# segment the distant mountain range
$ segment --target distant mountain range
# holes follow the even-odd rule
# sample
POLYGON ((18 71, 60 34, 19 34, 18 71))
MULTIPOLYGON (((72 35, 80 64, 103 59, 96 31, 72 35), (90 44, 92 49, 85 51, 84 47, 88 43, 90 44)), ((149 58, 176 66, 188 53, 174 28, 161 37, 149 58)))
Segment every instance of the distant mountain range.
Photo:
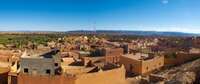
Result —
POLYGON ((148 36, 184 36, 182 37, 188 36, 186 37, 191 36, 200 36, 200 34, 191 33, 175 32, 166 32, 150 31, 133 31, 117 30, 99 30, 95 31, 85 30, 76 30, 74 31, 0 31, 0 34, 101 34, 116 35, 133 35, 148 36))
POLYGON ((164 32, 150 31, 128 31, 114 30, 100 30, 94 31, 82 30, 78 30, 76 31, 68 31, 68 33, 75 34, 103 34, 118 35, 134 35, 149 36, 200 36, 200 34, 189 33, 177 32, 164 32))

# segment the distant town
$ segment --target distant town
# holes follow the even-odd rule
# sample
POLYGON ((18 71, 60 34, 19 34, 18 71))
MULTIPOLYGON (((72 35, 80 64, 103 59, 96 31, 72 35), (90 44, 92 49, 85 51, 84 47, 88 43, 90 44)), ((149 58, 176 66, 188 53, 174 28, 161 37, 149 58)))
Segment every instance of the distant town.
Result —
POLYGON ((183 33, 177 32, 163 32, 121 31, 82 31, 60 32, 27 32, 0 32, 0 84, 199 84, 200 82, 200 38, 198 34, 183 33))

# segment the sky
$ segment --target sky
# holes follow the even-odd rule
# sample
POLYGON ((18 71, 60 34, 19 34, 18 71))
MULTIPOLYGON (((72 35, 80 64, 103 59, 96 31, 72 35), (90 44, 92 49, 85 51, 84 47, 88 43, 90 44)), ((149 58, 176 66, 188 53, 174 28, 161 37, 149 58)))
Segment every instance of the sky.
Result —
POLYGON ((172 31, 179 32, 196 33, 200 33, 200 0, 0 0, 0 31, 60 31, 83 30, 132 30, 153 31, 172 31))

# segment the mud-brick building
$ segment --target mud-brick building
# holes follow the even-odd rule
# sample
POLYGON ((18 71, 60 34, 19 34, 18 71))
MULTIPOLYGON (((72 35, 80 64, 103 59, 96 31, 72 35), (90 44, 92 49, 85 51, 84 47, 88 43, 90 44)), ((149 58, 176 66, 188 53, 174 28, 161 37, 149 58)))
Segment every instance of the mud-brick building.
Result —
POLYGON ((176 52, 178 53, 174 53, 165 55, 165 66, 173 66, 182 64, 196 59, 200 58, 200 53, 194 53, 180 52, 176 52))
POLYGON ((153 71, 157 69, 159 69, 164 66, 164 56, 157 56, 149 54, 137 53, 135 54, 126 54, 121 56, 120 61, 121 64, 124 64, 125 67, 127 72, 130 73, 142 75, 146 74, 153 71))
POLYGON ((101 48, 103 49, 97 49, 96 51, 92 52, 92 54, 87 56, 83 56, 79 57, 83 60, 85 66, 86 65, 89 63, 94 64, 99 64, 100 62, 104 64, 118 64, 120 60, 120 56, 124 55, 123 54, 123 48, 101 48))
MULTIPOLYGON (((57 51, 53 51, 40 55, 35 55, 37 56, 31 55, 30 56, 26 53, 24 53, 19 64, 20 64, 19 73, 16 74, 17 80, 15 80, 15 82, 17 81, 17 84, 125 84, 125 69, 123 65, 122 66, 118 65, 109 66, 99 67, 98 66, 90 67, 89 68, 84 66, 79 66, 71 65, 71 63, 67 65, 68 64, 63 64, 63 62, 60 62, 61 58, 59 58, 59 54, 56 54, 57 51), (60 74, 56 74, 58 66, 59 67, 61 67, 61 72, 60 74), (75 71, 77 71, 77 73, 72 73, 75 71), (57 62, 58 64, 58 65, 56 64, 57 62)), ((13 84, 15 83, 10 82, 13 84)), ((67 60, 68 59, 64 60, 67 61, 67 60)))
POLYGON ((121 67, 109 70, 104 70, 102 69, 94 72, 90 72, 83 74, 78 75, 74 74, 66 74, 50 76, 31 75, 25 74, 19 74, 18 77, 18 84, 125 84, 125 70, 123 66, 121 66, 121 67))
POLYGON ((123 55, 124 50, 122 49, 124 48, 105 48, 104 50, 103 48, 103 52, 105 57, 105 61, 108 63, 118 63, 120 60, 120 56, 123 55))
POLYGON ((19 65, 20 63, 20 73, 34 75, 40 74, 41 75, 53 75, 58 74, 60 73, 59 69, 61 66, 61 60, 60 55, 58 55, 59 50, 55 49, 46 53, 41 54, 39 53, 32 54, 30 53, 26 53, 26 52, 22 55, 19 65))

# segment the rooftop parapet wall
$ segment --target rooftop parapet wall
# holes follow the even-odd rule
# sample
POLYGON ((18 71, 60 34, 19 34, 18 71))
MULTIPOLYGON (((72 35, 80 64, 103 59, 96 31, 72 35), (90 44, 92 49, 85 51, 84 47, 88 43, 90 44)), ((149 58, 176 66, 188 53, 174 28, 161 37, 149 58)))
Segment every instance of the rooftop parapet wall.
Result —
POLYGON ((106 49, 103 49, 105 57, 106 56, 121 56, 123 53, 123 48, 105 48, 106 49))
POLYGON ((137 74, 141 73, 142 69, 141 71, 142 67, 141 69, 142 63, 142 61, 134 59, 128 58, 130 57, 121 56, 120 59, 120 64, 123 64, 125 67, 127 72, 133 72, 137 74))
POLYGON ((125 84, 125 70, 124 66, 119 67, 121 68, 111 69, 113 70, 101 71, 101 70, 98 72, 86 74, 77 76, 76 84, 125 84))
POLYGON ((181 53, 177 53, 177 54, 174 55, 176 56, 165 56, 165 60, 164 58, 165 62, 164 60, 165 66, 170 66, 182 64, 189 61, 194 60, 198 58, 200 58, 200 54, 198 53, 199 54, 194 53, 196 54, 181 53))
POLYGON ((17 80, 18 78, 18 84, 125 84, 125 71, 124 66, 119 67, 121 68, 116 68, 111 70, 101 71, 101 70, 98 72, 82 74, 83 75, 63 75, 51 76, 47 76, 31 75, 23 74, 19 74, 17 80))
POLYGON ((142 61, 142 74, 144 74, 152 71, 160 68, 164 66, 164 56, 157 56, 152 59, 146 60, 147 61, 142 61))
POLYGON ((61 65, 61 60, 60 55, 57 55, 59 51, 60 50, 54 49, 52 50, 44 53, 40 53, 38 54, 37 52, 36 55, 32 55, 36 53, 30 54, 27 54, 25 50, 24 54, 21 57, 21 59, 19 63, 20 65, 20 73, 23 73, 33 75, 33 74, 36 75, 53 75, 60 74, 60 69, 59 69, 61 65))
POLYGON ((136 58, 133 57, 135 56, 129 57, 131 56, 121 56, 120 61, 121 64, 124 64, 127 71, 128 72, 129 72, 137 74, 141 74, 142 75, 148 73, 152 71, 160 68, 164 66, 164 56, 156 56, 150 59, 144 60, 140 60, 136 58))
POLYGON ((75 84, 75 81, 76 77, 72 76, 67 76, 63 75, 59 76, 36 76, 23 74, 19 74, 17 78, 18 82, 17 84, 75 84))

